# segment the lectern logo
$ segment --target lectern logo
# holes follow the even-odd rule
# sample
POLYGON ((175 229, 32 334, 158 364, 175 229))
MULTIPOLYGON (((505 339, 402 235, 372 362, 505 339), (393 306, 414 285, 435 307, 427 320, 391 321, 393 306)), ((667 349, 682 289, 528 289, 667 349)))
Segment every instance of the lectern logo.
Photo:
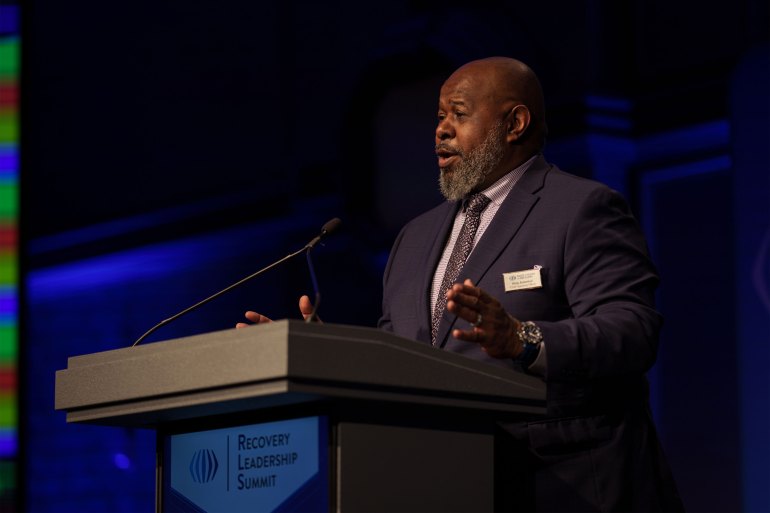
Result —
POLYGON ((218 461, 213 450, 207 449, 199 449, 192 456, 189 468, 192 479, 197 483, 206 483, 211 481, 215 478, 218 468, 218 461))

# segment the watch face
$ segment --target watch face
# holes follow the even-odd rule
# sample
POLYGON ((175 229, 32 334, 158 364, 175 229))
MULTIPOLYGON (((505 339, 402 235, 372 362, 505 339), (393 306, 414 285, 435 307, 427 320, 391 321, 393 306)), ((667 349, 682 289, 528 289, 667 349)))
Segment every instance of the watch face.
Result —
POLYGON ((538 326, 533 323, 528 321, 529 322, 522 323, 521 327, 519 331, 519 336, 522 341, 526 344, 539 344, 542 339, 542 335, 541 331, 538 326))

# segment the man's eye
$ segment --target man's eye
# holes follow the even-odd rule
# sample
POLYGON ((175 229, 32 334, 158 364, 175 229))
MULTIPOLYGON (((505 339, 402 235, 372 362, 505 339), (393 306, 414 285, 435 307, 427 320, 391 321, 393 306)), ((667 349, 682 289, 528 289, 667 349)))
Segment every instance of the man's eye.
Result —
POLYGON ((465 117, 466 115, 466 113, 465 112, 457 111, 455 112, 455 116, 459 118, 461 117, 465 117))

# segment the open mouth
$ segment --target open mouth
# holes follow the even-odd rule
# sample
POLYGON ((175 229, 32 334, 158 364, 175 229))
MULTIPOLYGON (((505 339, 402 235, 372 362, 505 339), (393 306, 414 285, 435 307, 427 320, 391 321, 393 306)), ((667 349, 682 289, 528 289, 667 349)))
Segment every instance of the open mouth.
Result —
POLYGON ((435 152, 438 158, 438 165, 441 169, 449 166, 453 164, 455 160, 459 159, 459 155, 457 153, 444 149, 440 149, 435 152))

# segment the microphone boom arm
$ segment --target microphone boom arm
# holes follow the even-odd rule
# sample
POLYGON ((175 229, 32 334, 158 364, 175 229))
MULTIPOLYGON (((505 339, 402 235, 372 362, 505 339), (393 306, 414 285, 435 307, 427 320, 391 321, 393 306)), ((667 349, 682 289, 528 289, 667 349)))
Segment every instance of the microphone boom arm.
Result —
POLYGON ((150 329, 134 342, 131 347, 136 346, 158 329, 220 296, 245 283, 265 272, 298 255, 304 251, 307 251, 307 257, 316 297, 316 302, 312 312, 308 319, 308 323, 314 318, 320 301, 320 297, 315 276, 310 258, 310 250, 326 236, 330 234, 337 229, 341 222, 339 218, 334 218, 326 223, 322 228, 321 233, 302 248, 294 252, 287 255, 281 259, 231 285, 176 314, 162 321, 150 329))
POLYGON ((278 265, 298 255, 307 248, 303 248, 290 254, 262 269, 248 276, 220 291, 210 296, 191 306, 169 318, 162 321, 153 327, 140 337, 132 346, 133 347, 141 343, 145 338, 158 329, 186 314, 194 310, 225 293, 230 291, 278 265))

